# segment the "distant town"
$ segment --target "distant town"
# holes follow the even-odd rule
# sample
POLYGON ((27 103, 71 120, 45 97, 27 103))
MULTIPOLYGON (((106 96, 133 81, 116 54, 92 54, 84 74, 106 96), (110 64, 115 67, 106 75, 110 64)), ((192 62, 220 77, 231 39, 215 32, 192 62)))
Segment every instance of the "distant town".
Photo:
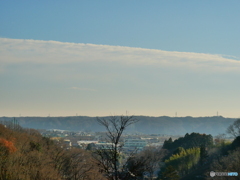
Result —
MULTIPOLYGON (((112 145, 107 141, 106 132, 78 132, 56 129, 51 129, 47 130, 39 130, 44 137, 48 137, 53 140, 58 142, 58 141, 62 140, 66 146, 67 148, 78 147, 76 148, 86 149, 90 147, 93 148, 103 148, 101 147, 109 148, 107 147, 112 145)), ((137 134, 125 133, 121 138, 121 143, 124 144, 123 148, 125 152, 130 152, 135 150, 140 151, 144 149, 146 147, 162 147, 163 144, 165 140, 169 139, 170 137, 169 135, 159 134, 137 134)), ((179 138, 179 136, 171 136, 173 140, 179 138)))

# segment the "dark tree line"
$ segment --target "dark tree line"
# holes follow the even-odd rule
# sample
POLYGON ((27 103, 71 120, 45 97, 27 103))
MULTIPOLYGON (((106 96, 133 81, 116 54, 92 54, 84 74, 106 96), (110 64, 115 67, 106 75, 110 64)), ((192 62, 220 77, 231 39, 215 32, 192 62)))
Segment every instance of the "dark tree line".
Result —
MULTIPOLYGON (((240 168, 240 147, 239 124, 240 120, 236 120, 227 130, 227 133, 232 135, 235 139, 231 142, 227 141, 225 134, 221 134, 215 137, 214 144, 213 141, 213 137, 210 135, 195 133, 187 134, 183 137, 179 138, 174 141, 170 138, 164 142, 163 148, 167 149, 169 153, 163 158, 165 163, 161 168, 158 179, 179 179, 183 180, 194 179, 209 179, 209 175, 210 171, 221 172, 238 172, 240 168)), ((229 177, 217 177, 214 179, 229 179, 229 177)), ((231 179, 240 179, 239 175, 238 177, 231 177, 231 179)))
POLYGON ((196 147, 204 146, 207 147, 211 147, 213 144, 213 139, 212 135, 210 135, 195 133, 194 132, 189 135, 187 132, 184 137, 181 137, 177 139, 174 141, 172 141, 172 138, 170 138, 164 142, 163 147, 163 149, 174 150, 178 148, 179 147, 183 147, 185 149, 196 147))

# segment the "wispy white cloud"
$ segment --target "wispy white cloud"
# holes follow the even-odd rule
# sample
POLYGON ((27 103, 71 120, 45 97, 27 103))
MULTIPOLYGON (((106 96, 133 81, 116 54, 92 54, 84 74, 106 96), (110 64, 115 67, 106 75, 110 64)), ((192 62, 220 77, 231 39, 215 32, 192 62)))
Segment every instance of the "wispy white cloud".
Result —
POLYGON ((209 68, 213 70, 228 71, 239 70, 240 66, 240 61, 228 58, 229 56, 222 55, 187 52, 183 52, 165 51, 159 50, 138 48, 106 45, 66 43, 54 41, 28 40, 0 38, 0 55, 1 53, 0 61, 2 64, 17 63, 27 62, 49 64, 62 64, 84 62, 115 62, 130 66, 133 65, 138 65, 159 66, 164 67, 199 68, 209 68))
POLYGON ((127 47, 103 45, 87 44, 66 43, 51 41, 28 40, 0 38, 0 89, 3 94, 0 105, 11 112, 19 112, 19 109, 25 109, 25 113, 42 111, 43 112, 49 113, 49 109, 55 108, 57 113, 78 112, 79 108, 84 113, 92 114, 92 112, 106 114, 112 112, 121 113, 127 109, 136 114, 158 114, 160 108, 164 113, 179 110, 190 116, 189 111, 197 113, 200 110, 204 112, 219 110, 225 110, 238 112, 239 106, 239 95, 240 62, 234 57, 224 55, 184 52, 172 52, 159 50, 127 47), (21 102, 25 101, 24 106, 21 102))

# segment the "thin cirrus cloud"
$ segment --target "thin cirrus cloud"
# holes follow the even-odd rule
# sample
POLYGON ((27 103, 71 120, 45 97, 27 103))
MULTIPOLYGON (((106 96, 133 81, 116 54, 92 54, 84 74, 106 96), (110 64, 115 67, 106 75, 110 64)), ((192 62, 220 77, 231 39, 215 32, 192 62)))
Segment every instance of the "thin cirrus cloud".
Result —
POLYGON ((188 52, 176 52, 159 50, 117 46, 76 43, 70 43, 51 41, 31 40, 0 38, 0 88, 3 95, 0 104, 5 108, 4 112, 9 112, 3 115, 10 115, 23 109, 25 114, 41 111, 47 114, 49 111, 42 108, 50 109, 55 108, 56 115, 62 114, 63 115, 73 111, 77 112, 81 108, 83 114, 98 112, 103 115, 108 115, 109 112, 121 114, 123 109, 131 111, 136 114, 161 115, 177 110, 181 110, 183 115, 206 115, 211 111, 220 110, 225 111, 225 115, 234 116, 238 117, 239 105, 239 95, 240 61, 235 57, 223 55, 188 52), (39 101, 47 104, 45 106, 39 105, 39 101), (163 111, 159 114, 159 109, 163 111), (19 103, 24 101, 26 104, 19 103))
MULTIPOLYGON (((219 71, 238 71, 240 67, 240 62, 228 56, 214 54, 210 54, 187 52, 183 52, 165 51, 152 49, 148 49, 118 46, 102 45, 75 43, 69 43, 53 41, 30 40, 16 39, 0 38, 0 55, 1 53, 0 61, 2 65, 15 63, 15 64, 27 62, 45 64, 62 64, 88 62, 115 62, 130 66, 135 65, 143 65, 152 66, 190 68, 191 69, 202 68, 219 71)), ((0 68, 2 72, 4 68, 0 68)))

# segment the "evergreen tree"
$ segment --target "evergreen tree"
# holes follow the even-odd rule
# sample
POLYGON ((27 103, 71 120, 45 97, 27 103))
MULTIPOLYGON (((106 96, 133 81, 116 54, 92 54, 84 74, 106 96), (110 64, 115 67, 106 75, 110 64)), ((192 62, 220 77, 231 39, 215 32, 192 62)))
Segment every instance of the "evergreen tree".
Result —
POLYGON ((183 147, 179 147, 172 153, 175 154, 181 154, 185 152, 185 149, 183 147))
POLYGON ((165 180, 179 180, 180 178, 177 172, 174 168, 173 166, 168 166, 162 174, 162 179, 165 180))
POLYGON ((231 147, 232 149, 236 149, 236 148, 240 147, 240 136, 239 136, 237 137, 236 137, 232 143, 231 147))
POLYGON ((201 145, 200 150, 200 164, 203 165, 206 161, 208 157, 208 153, 205 146, 203 145, 201 145))
POLYGON ((167 140, 165 140, 162 148, 165 149, 171 149, 172 148, 172 144, 173 142, 171 137, 167 140))
POLYGON ((178 171, 181 176, 183 176, 189 173, 195 165, 199 162, 200 154, 200 148, 194 148, 186 149, 185 151, 185 149, 181 147, 179 148, 178 149, 178 153, 172 155, 169 159, 165 160, 166 166, 172 166, 178 171))
POLYGON ((212 135, 201 134, 197 133, 191 133, 189 136, 188 132, 184 137, 181 137, 177 139, 173 142, 171 138, 168 139, 170 140, 165 140, 164 145, 163 143, 163 148, 168 150, 173 151, 177 149, 178 147, 182 147, 186 149, 192 148, 195 147, 200 147, 201 145, 205 145, 207 147, 211 147, 213 144, 213 139, 212 135))

